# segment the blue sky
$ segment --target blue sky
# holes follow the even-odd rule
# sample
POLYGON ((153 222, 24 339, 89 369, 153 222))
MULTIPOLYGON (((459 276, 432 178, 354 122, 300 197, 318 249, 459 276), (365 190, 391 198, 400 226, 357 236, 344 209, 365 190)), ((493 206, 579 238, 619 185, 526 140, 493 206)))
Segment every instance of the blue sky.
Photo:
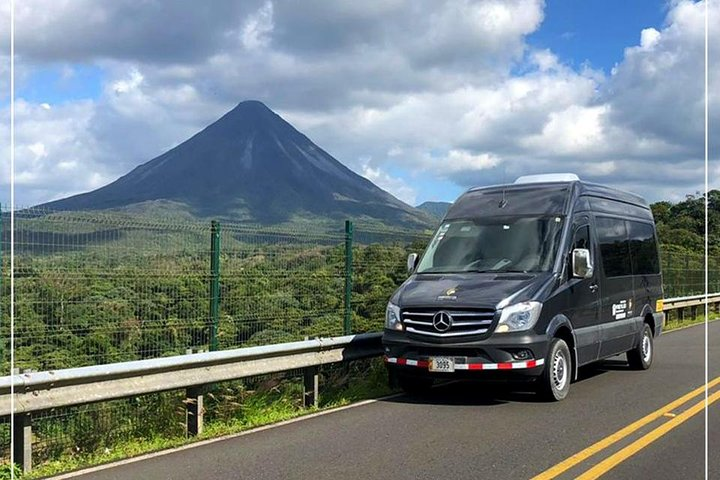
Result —
POLYGON ((641 30, 650 27, 661 28, 668 10, 667 0, 548 0, 545 9, 545 19, 539 30, 528 37, 529 44, 539 48, 548 48, 572 65, 579 67, 586 61, 593 67, 603 69, 607 74, 615 64, 622 61, 624 49, 639 43, 641 30))
POLYGON ((95 65, 69 63, 64 65, 49 65, 34 69, 18 87, 16 95, 30 102, 56 104, 72 101, 87 99, 95 100, 99 98, 102 93, 102 87, 104 79, 103 69, 95 65))
MULTIPOLYGON (((546 0, 406 1, 330 2, 310 0, 304 9, 287 0, 218 0, 211 5, 186 0, 150 5, 132 0, 77 0, 65 5, 49 0, 27 0, 16 12, 17 51, 16 186, 18 204, 34 204, 97 188, 175 146, 245 99, 260 99, 347 166, 409 203, 453 199, 470 186, 511 181, 519 174, 572 171, 587 179, 638 192, 651 200, 678 200, 702 186, 701 38, 703 4, 688 0, 546 0)), ((0 178, 0 201, 7 201, 7 174, 0 178)), ((712 4, 711 15, 720 15, 720 8, 712 4)))

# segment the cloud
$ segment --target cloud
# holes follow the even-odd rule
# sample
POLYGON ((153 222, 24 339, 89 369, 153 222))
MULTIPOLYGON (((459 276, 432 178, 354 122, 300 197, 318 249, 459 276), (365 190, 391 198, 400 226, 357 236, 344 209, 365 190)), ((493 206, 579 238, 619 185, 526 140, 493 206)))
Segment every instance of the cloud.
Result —
POLYGON ((269 35, 272 31, 274 26, 273 21, 273 4, 268 1, 255 13, 249 16, 242 27, 241 39, 244 47, 249 50, 254 50, 268 45, 269 41, 269 35))
MULTIPOLYGON (((425 1, 309 1, 300 3, 287 0, 218 1, 208 5, 184 0, 162 4, 124 0, 110 2, 30 0, 17 5, 18 85, 31 81, 28 72, 46 65, 60 65, 68 82, 76 65, 93 64, 103 71, 103 93, 94 100, 25 104, 26 113, 17 117, 19 165, 24 176, 19 191, 28 203, 86 190, 100 181, 112 179, 191 136, 240 101, 252 98, 263 100, 338 159, 401 198, 414 201, 426 193, 410 186, 417 179, 447 179, 462 187, 499 182, 527 173, 574 171, 588 179, 622 186, 656 199, 677 191, 695 191, 702 185, 703 93, 703 2, 678 1, 671 4, 664 25, 644 28, 609 75, 585 67, 573 68, 551 51, 530 49, 524 38, 542 26, 544 4, 541 0, 425 1)), ((720 55, 711 47, 710 97, 711 129, 720 122, 720 55)), ((720 2, 710 2, 710 25, 720 24, 720 2)), ((711 29, 711 45, 720 44, 716 29, 711 29)), ((717 151, 717 135, 711 135, 711 151, 717 151)))
MULTIPOLYGON (((88 132, 93 113, 93 105, 89 102, 79 102, 64 106, 49 109, 20 100, 15 105, 16 122, 21 128, 16 129, 15 148, 15 178, 16 188, 25 194, 18 198, 18 203, 26 207, 41 199, 59 198, 70 193, 97 188, 113 178, 108 173, 108 167, 98 160, 98 144, 88 132)), ((0 170, 8 173, 0 176, 0 185, 4 189, 9 186, 9 139, 3 137, 0 141, 0 151, 4 152, 0 166, 0 170)), ((4 119, 10 115, 6 107, 2 112, 4 119)))
MULTIPOLYGON (((609 121, 635 133, 638 138, 660 140, 682 148, 685 155, 699 158, 703 157, 704 115, 704 2, 679 1, 668 13, 667 26, 660 30, 646 29, 641 32, 640 44, 626 49, 623 61, 614 68, 612 74, 604 88, 603 100, 612 107, 609 121)), ((717 93, 720 87, 720 51, 713 45, 720 45, 720 32, 712 25, 720 25, 720 2, 712 1, 708 4, 710 32, 710 89, 709 107, 711 127, 720 123, 720 97, 717 93)), ((717 149, 719 135, 713 135, 713 150, 717 149)))
POLYGON ((391 192, 399 199, 410 205, 415 205, 417 198, 417 192, 403 180, 401 178, 393 177, 379 168, 374 168, 364 163, 360 174, 374 183, 384 190, 391 192))
MULTIPOLYGON (((239 28, 243 19, 257 7, 254 1, 215 0, 211 2, 199 2, 191 0, 176 0, 169 2, 126 0, 99 1, 95 0, 26 0, 15 4, 16 53, 21 57, 36 62, 82 62, 103 59, 119 59, 167 64, 201 59, 223 47, 229 34, 239 28)), ((0 24, 0 37, 5 43, 9 38, 9 22, 3 20, 0 24)), ((5 2, 0 13, 4 18, 9 17, 9 5, 5 2)))

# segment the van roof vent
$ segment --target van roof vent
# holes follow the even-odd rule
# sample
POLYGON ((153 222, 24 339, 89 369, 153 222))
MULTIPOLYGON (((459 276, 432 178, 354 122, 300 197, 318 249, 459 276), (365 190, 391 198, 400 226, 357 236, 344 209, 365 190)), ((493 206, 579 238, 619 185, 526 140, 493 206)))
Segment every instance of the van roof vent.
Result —
POLYGON ((550 174, 524 175, 517 178, 514 183, 517 184, 550 182, 566 182, 579 181, 580 179, 576 174, 570 173, 552 173, 550 174))

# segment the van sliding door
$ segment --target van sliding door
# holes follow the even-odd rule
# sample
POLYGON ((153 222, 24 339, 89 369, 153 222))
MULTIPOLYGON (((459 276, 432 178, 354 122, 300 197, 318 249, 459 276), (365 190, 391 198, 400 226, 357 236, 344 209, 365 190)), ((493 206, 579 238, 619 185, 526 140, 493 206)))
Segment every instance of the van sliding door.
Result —
POLYGON ((624 219, 613 217, 597 216, 595 220, 602 267, 603 272, 601 276, 600 287, 601 292, 600 329, 601 336, 600 357, 605 357, 625 352, 633 347, 637 331, 637 322, 634 301, 634 290, 631 254, 627 225, 624 219))

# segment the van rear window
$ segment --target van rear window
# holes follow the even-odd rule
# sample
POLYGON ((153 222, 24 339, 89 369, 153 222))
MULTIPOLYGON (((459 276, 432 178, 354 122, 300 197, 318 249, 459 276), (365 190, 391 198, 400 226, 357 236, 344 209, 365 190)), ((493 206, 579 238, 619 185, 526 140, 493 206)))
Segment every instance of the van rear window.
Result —
POLYGON ((649 224, 632 221, 627 221, 629 234, 632 263, 632 269, 634 274, 656 274, 660 272, 657 245, 653 226, 649 224))

